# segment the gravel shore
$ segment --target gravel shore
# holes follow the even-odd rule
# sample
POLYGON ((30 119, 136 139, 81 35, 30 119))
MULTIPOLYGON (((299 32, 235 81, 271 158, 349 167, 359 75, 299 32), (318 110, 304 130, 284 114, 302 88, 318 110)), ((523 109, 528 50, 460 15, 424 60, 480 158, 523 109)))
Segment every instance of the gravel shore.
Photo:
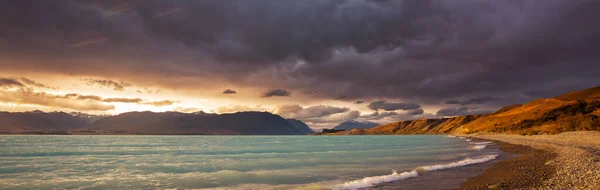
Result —
MULTIPOLYGON (((472 137, 497 141, 504 142, 516 145, 523 145, 552 152, 557 155, 543 165, 553 166, 553 174, 548 175, 544 174, 540 176, 548 176, 547 179, 539 178, 538 181, 531 181, 532 184, 537 183, 542 183, 538 185, 524 187, 521 189, 600 189, 600 132, 581 131, 577 132, 570 132, 553 135, 519 136, 520 135, 480 135, 472 137)), ((494 188, 503 189, 502 184, 488 186, 488 188, 494 188)), ((537 171, 531 171, 533 176, 547 171, 537 171)), ((533 155, 540 155, 539 153, 533 155)))

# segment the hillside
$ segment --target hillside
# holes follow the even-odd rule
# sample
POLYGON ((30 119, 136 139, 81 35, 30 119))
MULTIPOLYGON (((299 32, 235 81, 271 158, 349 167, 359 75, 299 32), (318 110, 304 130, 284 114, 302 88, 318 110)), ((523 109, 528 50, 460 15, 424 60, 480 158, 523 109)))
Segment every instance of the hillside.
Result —
POLYGON ((596 100, 600 100, 600 86, 596 87, 579 91, 572 92, 555 97, 554 99, 569 101, 587 100, 588 101, 596 100))
POLYGON ((443 134, 452 132, 461 126, 477 118, 481 117, 481 115, 473 115, 471 116, 462 116, 450 118, 434 119, 425 119, 405 121, 396 122, 382 125, 373 128, 367 129, 354 129, 349 131, 345 131, 336 133, 336 135, 383 135, 406 134, 443 134))
POLYGON ((301 121, 296 119, 288 118, 287 121, 291 124, 297 129, 301 132, 305 134, 311 134, 315 132, 310 128, 303 122, 301 121))
POLYGON ((47 113, 40 111, 33 111, 29 112, 0 112, 0 133, 11 133, 34 132, 43 132, 62 131, 71 129, 88 127, 89 123, 85 120, 80 118, 63 112, 51 112, 47 113))
POLYGON ((266 112, 241 112, 229 114, 191 114, 175 112, 156 113, 154 112, 131 112, 103 118, 91 124, 90 128, 72 130, 68 133, 81 134, 181 134, 179 135, 190 134, 223 135, 301 135, 313 133, 309 131, 302 127, 295 126, 282 117, 266 112))
POLYGON ((482 115, 472 115, 438 119, 425 119, 410 121, 402 121, 381 125, 373 128, 362 130, 356 129, 349 131, 338 132, 334 135, 377 135, 382 134, 386 135, 397 134, 476 134, 499 133, 524 134, 540 134, 544 133, 553 134, 568 131, 591 130, 600 130, 600 86, 593 88, 572 92, 552 98, 539 99, 522 105, 513 105, 502 108, 493 113, 482 115))
POLYGON ((202 112, 191 113, 167 112, 162 113, 148 112, 130 112, 113 116, 101 115, 91 115, 83 113, 76 113, 52 112, 32 111, 30 112, 0 112, 0 133, 9 134, 174 134, 187 135, 195 134, 242 135, 304 135, 314 133, 311 129, 301 121, 293 119, 285 119, 277 115, 265 112, 243 112, 228 114, 210 114, 202 112))
POLYGON ((553 98, 543 99, 539 99, 520 106, 514 106, 510 109, 503 112, 496 112, 464 125, 455 131, 455 133, 463 134, 478 133, 504 133, 533 134, 548 133, 553 134, 568 131, 591 130, 600 130, 600 86, 592 88, 568 93, 553 98))
POLYGON ((343 130, 362 129, 366 129, 378 126, 381 124, 365 121, 366 122, 362 122, 351 120, 348 121, 346 121, 334 127, 333 129, 338 130, 343 130))

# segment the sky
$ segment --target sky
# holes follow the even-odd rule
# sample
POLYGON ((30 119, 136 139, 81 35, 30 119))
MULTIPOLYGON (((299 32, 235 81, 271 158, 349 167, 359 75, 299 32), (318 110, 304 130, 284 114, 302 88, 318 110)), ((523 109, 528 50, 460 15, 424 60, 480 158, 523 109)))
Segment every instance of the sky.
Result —
POLYGON ((172 0, 70 0, 54 1, 20 0, 0 2, 0 110, 13 112, 34 110, 116 114, 133 111, 163 111, 226 113, 242 111, 267 111, 289 118, 301 119, 314 129, 334 126, 348 120, 369 121, 383 123, 404 120, 487 113, 507 105, 516 104, 600 85, 600 26, 596 21, 600 16, 600 0, 525 0, 521 1, 449 0, 314 0, 291 1, 271 0, 200 0, 196 1, 172 0))

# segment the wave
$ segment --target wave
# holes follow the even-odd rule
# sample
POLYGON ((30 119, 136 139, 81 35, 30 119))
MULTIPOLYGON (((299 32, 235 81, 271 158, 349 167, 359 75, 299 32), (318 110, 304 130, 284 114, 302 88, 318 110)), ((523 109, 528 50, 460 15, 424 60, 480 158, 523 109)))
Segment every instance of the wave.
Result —
POLYGON ((399 174, 394 170, 392 174, 389 175, 377 176, 368 177, 358 180, 347 182, 333 189, 345 190, 347 189, 351 190, 368 187, 377 184, 394 181, 407 179, 408 178, 417 177, 419 173, 415 170, 413 170, 409 172, 404 172, 399 174))
POLYGON ((332 189, 341 190, 353 190, 368 187, 386 182, 408 179, 409 178, 418 177, 418 173, 424 171, 432 171, 458 167, 475 164, 482 163, 495 159, 499 155, 495 154, 493 155, 488 155, 472 157, 466 158, 460 161, 450 163, 419 167, 409 172, 398 173, 394 170, 392 174, 388 175, 366 177, 366 178, 361 179, 348 182, 336 186, 332 189))
POLYGON ((471 146, 468 148, 475 150, 481 150, 485 148, 487 146, 485 145, 474 145, 476 146, 471 146))
POLYGON ((456 136, 451 135, 447 135, 447 137, 456 138, 456 136))
POLYGON ((473 142, 470 144, 477 145, 485 145, 493 143, 489 141, 485 142, 473 142))

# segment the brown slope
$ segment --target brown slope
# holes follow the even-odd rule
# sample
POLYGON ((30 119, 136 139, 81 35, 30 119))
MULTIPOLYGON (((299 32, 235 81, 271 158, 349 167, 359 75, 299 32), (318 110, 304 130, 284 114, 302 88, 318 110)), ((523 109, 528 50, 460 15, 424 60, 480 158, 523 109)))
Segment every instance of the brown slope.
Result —
POLYGON ((552 98, 536 100, 520 106, 513 106, 501 112, 499 111, 476 120, 467 124, 455 131, 455 133, 469 134, 470 133, 510 133, 521 134, 558 133, 567 131, 588 130, 600 130, 600 86, 597 87, 569 93, 552 98))
POLYGON ((586 100, 590 101, 595 100, 600 100, 600 86, 596 87, 579 91, 572 92, 555 97, 554 99, 562 100, 567 101, 573 101, 586 100))
POLYGON ((354 130, 335 133, 337 135, 378 135, 382 134, 386 135, 399 134, 435 134, 452 133, 461 134, 484 133, 502 133, 523 134, 558 133, 567 131, 590 130, 595 130, 600 131, 600 86, 593 88, 572 92, 558 96, 554 98, 540 99, 521 105, 518 104, 505 107, 493 113, 485 115, 469 116, 461 116, 452 118, 436 119, 426 119, 410 121, 403 121, 386 124, 371 129, 359 130, 354 130))

